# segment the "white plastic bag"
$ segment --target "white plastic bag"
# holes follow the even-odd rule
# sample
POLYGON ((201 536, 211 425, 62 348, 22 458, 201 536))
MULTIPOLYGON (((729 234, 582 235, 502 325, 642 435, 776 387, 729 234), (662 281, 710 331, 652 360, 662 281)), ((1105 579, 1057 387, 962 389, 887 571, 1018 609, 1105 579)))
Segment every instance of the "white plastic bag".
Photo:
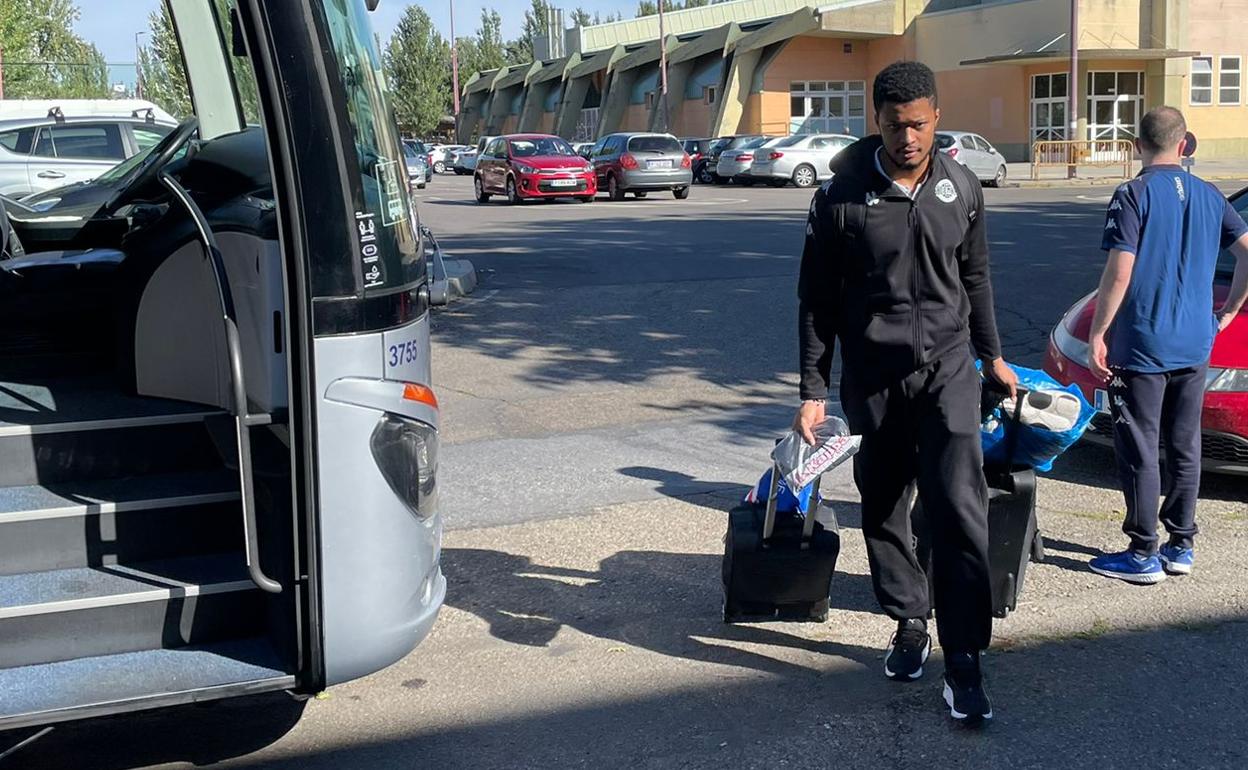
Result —
POLYGON ((839 417, 829 416, 813 429, 817 443, 812 447, 795 431, 791 431, 774 449, 771 455, 791 489, 801 490, 824 473, 838 466, 858 452, 862 437, 850 435, 848 427, 839 417))

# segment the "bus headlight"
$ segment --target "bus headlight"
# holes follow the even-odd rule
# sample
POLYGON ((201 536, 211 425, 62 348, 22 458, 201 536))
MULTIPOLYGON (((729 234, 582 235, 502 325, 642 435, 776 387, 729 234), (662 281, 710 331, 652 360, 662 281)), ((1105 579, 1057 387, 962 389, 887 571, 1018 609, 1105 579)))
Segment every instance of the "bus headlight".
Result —
POLYGON ((421 519, 427 519, 437 512, 436 489, 438 438, 436 430, 427 424, 386 412, 373 431, 370 441, 370 446, 375 462, 390 488, 414 515, 421 519))

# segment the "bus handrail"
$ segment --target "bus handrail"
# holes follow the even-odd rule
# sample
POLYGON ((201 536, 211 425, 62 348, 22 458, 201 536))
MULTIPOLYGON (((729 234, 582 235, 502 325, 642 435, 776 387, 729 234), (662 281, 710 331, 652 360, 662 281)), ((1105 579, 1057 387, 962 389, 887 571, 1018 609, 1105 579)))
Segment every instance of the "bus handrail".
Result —
POLYGON ((264 574, 259 558, 258 527, 255 509, 254 482, 251 461, 250 428, 262 416, 248 414, 248 401, 244 378, 242 351, 234 305, 222 256, 207 219, 184 187, 166 172, 160 171, 160 180, 191 215, 199 232, 215 280, 225 333, 229 362, 232 396, 231 414, 235 422, 239 461, 239 470, 244 524, 246 564, 250 578, 261 590, 276 594, 283 591, 281 584, 264 574))

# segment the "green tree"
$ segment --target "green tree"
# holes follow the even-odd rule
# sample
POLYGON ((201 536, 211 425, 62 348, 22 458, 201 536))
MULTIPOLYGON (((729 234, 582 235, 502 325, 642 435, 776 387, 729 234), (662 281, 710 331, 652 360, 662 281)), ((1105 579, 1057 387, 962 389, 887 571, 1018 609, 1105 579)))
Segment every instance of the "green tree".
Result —
POLYGON ((140 50, 139 69, 144 97, 179 119, 185 118, 193 113, 181 52, 167 8, 163 3, 160 8, 150 13, 148 19, 150 44, 140 50))
POLYGON ((435 29, 426 11, 418 6, 408 6, 386 48, 384 61, 396 118, 401 129, 419 135, 431 133, 437 129, 440 119, 449 112, 451 105, 449 60, 450 56, 448 44, 435 29))
POLYGON ((572 12, 571 19, 574 27, 580 27, 591 26, 594 22, 587 11, 582 7, 578 7, 572 12))
POLYGON ((639 1, 636 13, 636 18, 640 18, 657 14, 658 12, 656 0, 641 0, 639 1))
POLYGON ((0 41, 4 54, 4 97, 9 98, 103 98, 109 96, 109 78, 104 58, 98 49, 77 35, 73 28, 79 17, 77 5, 71 0, 0 0, 0 41))
POLYGON ((481 24, 477 31, 476 37, 479 71, 492 70, 500 67, 507 63, 505 49, 501 32, 501 17, 497 11, 482 9, 481 24))

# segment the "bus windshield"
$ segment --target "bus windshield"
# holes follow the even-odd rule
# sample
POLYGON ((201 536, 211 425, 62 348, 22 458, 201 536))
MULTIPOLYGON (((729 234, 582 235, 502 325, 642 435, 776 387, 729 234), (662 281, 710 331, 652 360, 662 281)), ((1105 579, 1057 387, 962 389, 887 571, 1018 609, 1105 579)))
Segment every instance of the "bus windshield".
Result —
POLYGON ((407 174, 394 118, 387 108, 382 58, 376 46, 363 3, 340 0, 327 0, 323 4, 333 58, 337 64, 346 116, 352 135, 358 181, 351 193, 354 199, 354 227, 358 248, 360 284, 366 294, 383 294, 407 289, 423 279, 424 268, 407 188, 407 174))

